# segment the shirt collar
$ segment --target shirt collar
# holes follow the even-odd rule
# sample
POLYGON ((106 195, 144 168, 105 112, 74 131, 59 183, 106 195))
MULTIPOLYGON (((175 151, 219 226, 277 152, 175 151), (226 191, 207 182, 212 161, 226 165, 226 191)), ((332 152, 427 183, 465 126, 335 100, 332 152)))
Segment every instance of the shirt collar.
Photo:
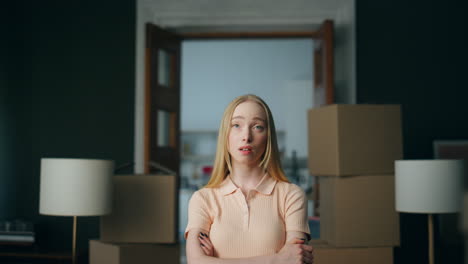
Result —
POLYGON ((229 175, 228 174, 219 188, 219 189, 223 195, 227 195, 235 192, 238 188, 232 181, 229 175))
MULTIPOLYGON (((265 195, 270 195, 272 192, 277 182, 277 180, 276 180, 271 177, 270 177, 268 173, 266 173, 254 189, 260 193, 264 194, 265 195)), ((228 175, 223 182, 220 187, 220 190, 223 195, 228 195, 233 193, 240 188, 236 186, 233 182, 230 176, 228 175)))
POLYGON ((267 173, 266 173, 261 180, 257 185, 255 188, 258 192, 263 194, 266 195, 270 195, 272 192, 277 182, 278 181, 274 179, 267 173))

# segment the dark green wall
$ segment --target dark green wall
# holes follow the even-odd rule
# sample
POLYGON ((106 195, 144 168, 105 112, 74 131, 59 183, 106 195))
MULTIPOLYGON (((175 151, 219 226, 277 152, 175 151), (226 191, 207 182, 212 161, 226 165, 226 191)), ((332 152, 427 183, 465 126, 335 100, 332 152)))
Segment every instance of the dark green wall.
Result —
MULTIPOLYGON (((9 25, 15 29, 10 31, 7 37, 13 52, 9 52, 12 59, 6 66, 20 71, 8 70, 8 79, 12 80, 9 86, 9 98, 7 122, 14 123, 12 128, 8 131, 12 145, 7 151, 13 151, 11 161, 14 168, 7 182, 15 182, 16 197, 8 199, 16 199, 14 217, 21 217, 34 220, 37 224, 37 237, 39 245, 56 249, 67 249, 71 247, 71 237, 72 223, 69 217, 42 216, 38 214, 40 158, 46 157, 95 158, 112 159, 119 165, 133 160, 134 122, 134 72, 136 4, 134 0, 122 1, 26 1, 9 2, 9 25)), ((78 247, 87 248, 87 238, 98 238, 98 217, 81 217, 78 224, 78 247)))
POLYGON ((30 97, 30 93, 26 92, 27 72, 30 64, 27 60, 27 53, 25 49, 24 30, 25 23, 21 23, 27 15, 26 12, 19 11, 23 9, 23 3, 19 1, 9 3, 0 8, 1 30, 2 36, 1 40, 0 57, 0 220, 16 218, 18 205, 22 203, 16 199, 17 186, 19 172, 28 166, 21 162, 27 157, 26 164, 28 164, 30 156, 30 148, 27 143, 31 139, 24 137, 30 129, 30 119, 27 119, 27 112, 30 107, 24 104, 30 97))
POLYGON ((8 139, 12 133, 9 125, 11 122, 11 115, 9 107, 7 104, 7 99, 9 91, 9 76, 10 74, 8 65, 9 61, 9 46, 7 42, 3 41, 5 37, 10 35, 8 20, 6 19, 7 15, 7 10, 3 9, 0 9, 0 31, 5 35, 0 42, 0 220, 6 219, 12 215, 14 206, 12 197, 13 197, 10 186, 14 186, 13 178, 9 176, 11 173, 10 159, 8 154, 12 148, 8 143, 8 139))
MULTIPOLYGON (((402 118, 404 141, 404 159, 433 159, 432 141, 438 139, 468 139, 467 104, 468 88, 466 76, 467 50, 466 32, 467 27, 466 4, 461 5, 461 1, 383 1, 357 0, 356 8, 357 28, 357 103, 397 103, 402 105, 402 118)), ((395 250, 395 263, 427 263, 427 215, 401 214, 401 247, 395 250)), ((444 245, 437 239, 436 263, 463 263, 463 252, 461 247, 444 245)), ((441 235, 436 232, 436 238, 441 235)))
MULTIPOLYGON (((8 149, 6 145, 7 129, 7 115, 8 117, 7 110, 8 111, 6 103, 7 89, 7 74, 7 64, 6 59, 8 55, 7 46, 5 41, 0 41, 0 160, 5 160, 7 155, 8 149)), ((10 210, 8 207, 9 202, 7 199, 7 186, 11 185, 8 177, 7 176, 8 172, 8 168, 6 166, 6 162, 0 162, 0 219, 6 218, 10 210)), ((3 8, 0 11, 0 32, 6 32, 8 27, 5 20, 6 12, 3 8)))

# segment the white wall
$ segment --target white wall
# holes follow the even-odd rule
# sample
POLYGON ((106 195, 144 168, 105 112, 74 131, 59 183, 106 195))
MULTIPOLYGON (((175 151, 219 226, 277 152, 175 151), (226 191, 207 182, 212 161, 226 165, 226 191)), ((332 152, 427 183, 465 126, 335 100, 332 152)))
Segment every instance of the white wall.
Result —
POLYGON ((307 113, 313 104, 313 90, 310 88, 314 86, 312 78, 309 80, 293 80, 287 81, 283 91, 283 97, 287 107, 287 111, 284 111, 284 116, 286 129, 285 140, 285 150, 288 157, 292 156, 292 151, 295 150, 298 157, 306 158, 308 155, 308 128, 307 113))
POLYGON ((238 40, 184 41, 182 47, 182 82, 181 93, 182 97, 181 124, 182 131, 216 131, 225 108, 229 102, 239 95, 253 93, 263 98, 269 106, 273 114, 277 130, 285 131, 286 138, 285 149, 289 155, 293 148, 298 152, 298 156, 307 157, 307 151, 306 147, 307 133, 306 110, 312 107, 312 79, 313 43, 311 39, 278 39, 274 40, 238 40))
MULTIPOLYGON (((288 106, 284 96, 288 96, 288 93, 284 93, 286 82, 292 80, 312 80, 312 52, 313 48, 311 39, 291 39, 289 40, 258 40, 184 41, 182 47, 182 111, 181 130, 217 130, 224 109, 231 100, 242 94, 253 93, 263 98, 271 108, 278 130, 286 130, 286 112, 288 112, 288 106)), ((308 90, 313 90, 311 85, 308 90)), ((308 107, 312 107, 311 103, 308 107)))

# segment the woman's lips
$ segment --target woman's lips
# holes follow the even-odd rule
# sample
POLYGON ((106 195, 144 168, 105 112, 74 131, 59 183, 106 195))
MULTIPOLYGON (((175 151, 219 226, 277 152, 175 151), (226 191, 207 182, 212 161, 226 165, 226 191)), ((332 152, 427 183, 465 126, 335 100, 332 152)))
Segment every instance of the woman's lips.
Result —
POLYGON ((250 146, 244 146, 240 148, 239 147, 239 151, 242 153, 240 154, 247 155, 249 154, 252 153, 252 147, 250 146))

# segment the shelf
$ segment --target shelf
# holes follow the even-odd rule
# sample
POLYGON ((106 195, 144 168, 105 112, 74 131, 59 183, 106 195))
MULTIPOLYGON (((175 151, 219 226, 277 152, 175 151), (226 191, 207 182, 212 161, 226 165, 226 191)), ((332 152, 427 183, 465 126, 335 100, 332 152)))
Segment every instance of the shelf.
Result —
POLYGON ((214 161, 215 157, 214 153, 213 155, 182 155, 181 159, 182 163, 184 161, 198 162, 205 161, 214 161))

